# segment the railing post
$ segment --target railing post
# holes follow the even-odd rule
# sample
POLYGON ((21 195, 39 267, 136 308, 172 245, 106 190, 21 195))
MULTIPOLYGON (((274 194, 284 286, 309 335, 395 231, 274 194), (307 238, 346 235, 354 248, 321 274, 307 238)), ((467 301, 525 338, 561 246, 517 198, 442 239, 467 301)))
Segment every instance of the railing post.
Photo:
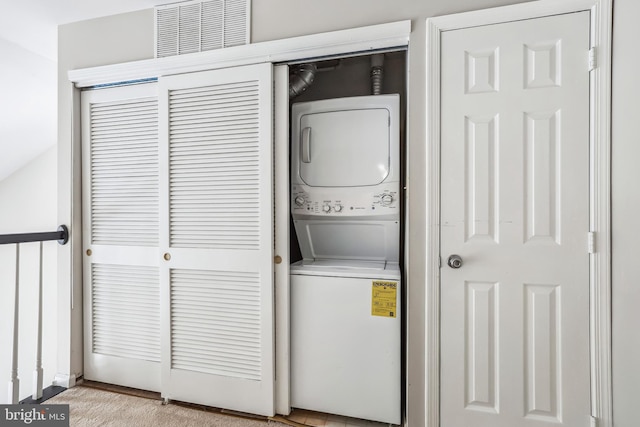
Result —
POLYGON ((12 364, 8 386, 8 403, 15 404, 19 403, 20 383, 18 376, 19 320, 20 250, 20 244, 30 242, 40 242, 38 300, 37 329, 36 364, 33 376, 33 400, 41 399, 43 394, 42 342, 43 302, 43 241, 57 240, 60 245, 65 245, 69 240, 69 229, 64 225, 60 225, 56 232, 43 232, 0 235, 0 245, 11 244, 16 244, 16 264, 14 301, 13 336, 10 346, 12 364))
POLYGON ((19 389, 18 366, 18 351, 19 337, 18 333, 19 325, 19 278, 20 256, 20 244, 16 243, 16 263, 15 282, 14 305, 13 339, 12 346, 12 359, 11 378, 9 384, 9 398, 11 404, 17 404, 19 400, 19 389))
POLYGON ((37 320, 37 334, 36 357, 36 365, 33 377, 33 391, 32 398, 35 400, 42 398, 43 388, 42 350, 42 305, 43 295, 42 297, 43 289, 43 242, 40 240, 39 249, 39 274, 38 297, 37 320))

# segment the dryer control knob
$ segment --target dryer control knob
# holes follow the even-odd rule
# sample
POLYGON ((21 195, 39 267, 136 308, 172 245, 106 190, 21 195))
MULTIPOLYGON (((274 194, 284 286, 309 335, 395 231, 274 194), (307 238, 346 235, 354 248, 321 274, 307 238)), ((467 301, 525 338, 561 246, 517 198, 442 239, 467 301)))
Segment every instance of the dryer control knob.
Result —
POLYGON ((337 212, 341 212, 343 208, 343 206, 339 204, 336 204, 334 207, 334 211, 337 212))
POLYGON ((385 194, 381 196, 381 203, 385 206, 386 206, 390 205, 393 201, 393 196, 389 194, 385 194))
POLYGON ((329 213, 331 210, 331 206, 328 204, 324 204, 322 209, 325 213, 329 213))
POLYGON ((294 202, 297 206, 303 206, 305 201, 304 197, 300 196, 296 196, 298 197, 295 197, 294 202))

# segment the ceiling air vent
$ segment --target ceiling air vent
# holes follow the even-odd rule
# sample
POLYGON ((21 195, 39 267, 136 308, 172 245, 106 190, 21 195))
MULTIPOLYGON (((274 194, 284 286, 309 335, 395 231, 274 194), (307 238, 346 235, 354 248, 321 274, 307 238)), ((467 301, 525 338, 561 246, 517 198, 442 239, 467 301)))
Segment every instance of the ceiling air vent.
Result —
POLYGON ((155 7, 156 49, 156 58, 185 54, 241 45, 249 43, 250 13, 250 0, 207 0, 203 1, 191 1, 155 7))

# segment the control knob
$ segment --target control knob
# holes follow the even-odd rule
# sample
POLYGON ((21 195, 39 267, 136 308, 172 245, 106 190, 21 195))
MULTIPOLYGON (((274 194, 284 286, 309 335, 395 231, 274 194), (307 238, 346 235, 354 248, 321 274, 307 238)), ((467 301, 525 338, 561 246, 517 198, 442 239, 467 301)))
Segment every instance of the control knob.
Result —
POLYGON ((295 197, 294 202, 296 205, 300 207, 304 205, 305 200, 304 197, 300 196, 296 196, 298 197, 295 197))
POLYGON ((324 204, 322 209, 325 213, 329 213, 331 210, 331 206, 328 204, 324 204))
POLYGON ((334 207, 334 211, 337 212, 341 212, 343 208, 343 206, 339 204, 336 204, 334 207))
POLYGON ((393 201, 393 196, 390 194, 383 194, 380 199, 383 206, 389 206, 393 201))

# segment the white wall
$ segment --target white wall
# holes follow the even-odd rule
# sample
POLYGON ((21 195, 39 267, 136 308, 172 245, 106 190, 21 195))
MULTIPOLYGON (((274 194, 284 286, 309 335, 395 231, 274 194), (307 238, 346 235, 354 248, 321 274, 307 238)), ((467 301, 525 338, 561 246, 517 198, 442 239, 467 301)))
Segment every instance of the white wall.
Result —
MULTIPOLYGON (((0 182, 0 234, 55 231, 58 227, 57 218, 57 147, 52 147, 22 168, 0 182)), ((21 244, 20 281, 20 313, 19 362, 20 398, 24 398, 32 394, 32 378, 35 365, 37 322, 36 324, 39 244, 35 243, 21 244)), ((0 403, 8 402, 7 384, 10 378, 11 360, 10 345, 12 341, 13 308, 15 281, 15 245, 1 245, 0 251, 0 333, 1 352, 0 353, 0 403)), ((57 322, 57 262, 56 255, 58 243, 45 241, 43 261, 43 347, 44 387, 50 385, 56 372, 57 322)))
MULTIPOLYGON (((408 145, 409 171, 410 266, 409 287, 409 329, 412 345, 409 364, 413 377, 409 379, 411 415, 416 421, 424 418, 424 395, 421 382, 424 366, 424 274, 425 244, 420 237, 425 235, 424 223, 420 221, 426 205, 423 160, 425 156, 425 100, 417 94, 425 94, 425 57, 426 43, 425 18, 440 15, 523 2, 519 0, 372 0, 327 0, 316 2, 293 0, 253 1, 252 10, 252 40, 256 42, 412 18, 412 32, 410 56, 410 140, 408 145)), ((639 193, 635 188, 640 180, 640 168, 635 165, 640 156, 640 146, 634 140, 637 119, 640 115, 640 86, 637 82, 635 65, 640 65, 640 60, 633 49, 640 38, 640 27, 633 22, 640 13, 640 2, 636 0, 615 0, 614 44, 613 153, 613 253, 615 410, 618 427, 636 425, 636 419, 633 415, 634 397, 640 395, 640 334, 627 325, 640 325, 640 286, 636 284, 640 276, 640 264, 634 258, 636 253, 635 240, 640 234, 640 222, 636 219, 640 210, 639 193)), ((79 226, 79 181, 78 144, 72 144, 73 125, 71 111, 73 90, 65 78, 69 69, 116 63, 153 57, 153 12, 149 10, 62 26, 59 35, 59 184, 60 193, 59 222, 79 226)), ((81 258, 79 241, 75 240, 74 246, 61 249, 59 269, 61 302, 69 299, 68 290, 73 270, 75 297, 81 296, 80 270, 81 258)), ((81 373, 81 350, 70 344, 72 332, 76 343, 82 322, 76 307, 73 312, 66 308, 73 318, 62 319, 61 330, 69 344, 61 358, 61 368, 81 373)))
POLYGON ((58 330, 59 338, 57 371, 64 386, 67 379, 73 380, 74 375, 82 374, 83 359, 82 338, 82 240, 82 232, 80 193, 81 185, 79 123, 72 119, 73 104, 79 107, 79 94, 67 79, 67 70, 129 61, 152 58, 154 38, 153 25, 153 9, 136 12, 60 26, 58 33, 58 183, 58 223, 70 225, 70 244, 58 248, 58 305, 58 330), (74 96, 78 102, 73 103, 74 96))
POLYGON ((617 427, 634 427, 639 424, 638 401, 640 394, 640 308, 640 268, 638 242, 640 235, 640 166, 640 128, 639 124, 640 110, 640 84, 637 79, 640 66, 640 57, 637 52, 640 30, 637 19, 640 14, 640 2, 636 0, 615 0, 614 13, 613 79, 612 158, 613 264, 613 348, 614 422, 617 427))

